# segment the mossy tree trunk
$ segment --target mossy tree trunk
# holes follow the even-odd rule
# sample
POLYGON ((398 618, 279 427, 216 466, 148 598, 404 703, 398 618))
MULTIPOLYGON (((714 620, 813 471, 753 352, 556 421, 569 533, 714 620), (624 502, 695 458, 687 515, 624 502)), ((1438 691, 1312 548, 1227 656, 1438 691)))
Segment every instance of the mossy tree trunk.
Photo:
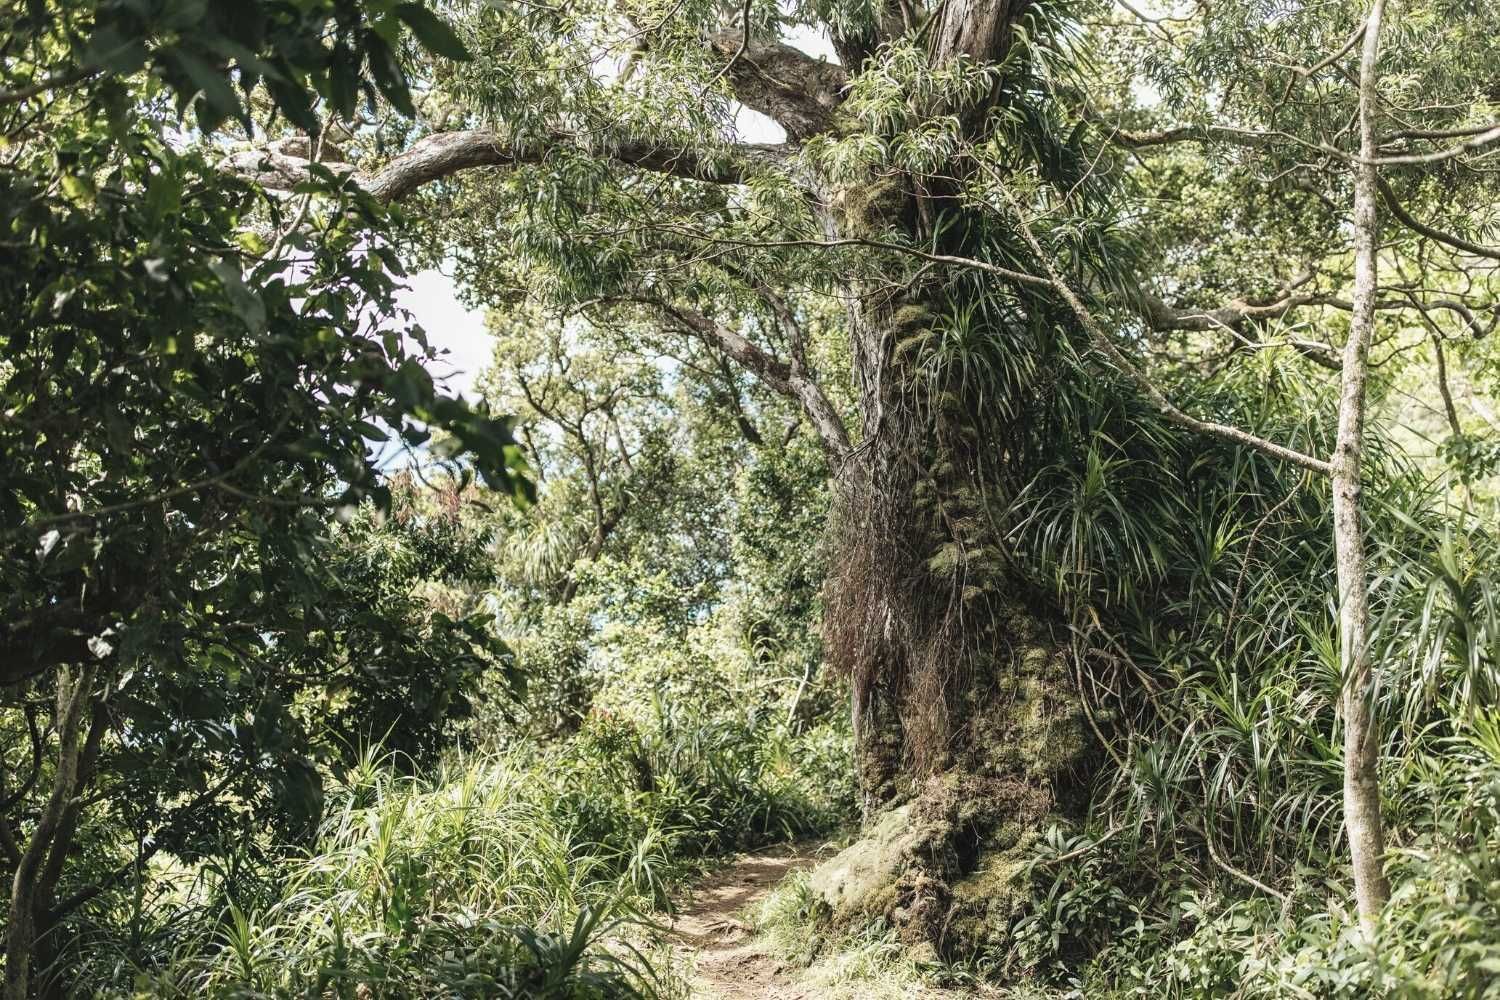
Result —
MULTIPOLYGON (((884 918, 914 945, 956 955, 974 949, 987 929, 1006 923, 991 910, 1017 905, 1024 894, 994 873, 1018 873, 1016 859, 1052 824, 1078 818, 1087 803, 1095 747, 1061 637, 1067 632, 1055 611, 1032 603, 1013 572, 993 515, 1007 504, 1005 476, 996 474, 1012 444, 995 438, 984 408, 1030 413, 1030 401, 993 399, 993 385, 967 385, 931 355, 944 314, 953 312, 950 289, 918 285, 891 296, 874 284, 849 288, 852 362, 860 401, 861 441, 840 472, 834 557, 825 613, 825 647, 831 666, 850 678, 858 771, 868 834, 818 878, 824 895, 843 920, 884 918)), ((870 238, 902 228, 919 237, 920 212, 897 184, 868 188, 828 226, 844 238, 870 238)))
POLYGON ((930 309, 908 302, 856 319, 855 358, 861 389, 862 442, 840 474, 833 577, 829 580, 825 644, 832 667, 851 678, 861 786, 866 814, 912 792, 928 777, 956 768, 969 773, 1039 782, 1058 800, 1075 801, 1088 778, 1083 762, 1086 724, 1059 641, 1065 630, 1048 608, 1033 606, 1008 568, 1010 561, 999 540, 991 508, 1004 505, 1003 485, 985 481, 985 449, 1003 446, 980 440, 974 407, 987 404, 945 387, 934 387, 896 352, 911 339, 921 339, 930 309), (1056 725, 1033 718, 1037 713, 1066 723, 1056 725))
MULTIPOLYGON (((851 679, 857 760, 868 834, 818 878, 827 900, 844 919, 885 918, 912 943, 953 955, 970 951, 1008 916, 994 911, 1020 906, 1019 859, 1050 825, 1077 819, 1086 807, 1097 751, 1063 643, 1067 628, 1056 610, 1035 602, 1018 577, 995 520, 1020 487, 1003 472, 1020 448, 993 413, 1037 414, 1037 398, 995 399, 995 383, 974 384, 936 358, 944 322, 965 310, 952 285, 940 277, 892 292, 881 282, 849 287, 851 360, 859 396, 860 442, 840 472, 833 572, 828 584, 824 641, 831 666, 851 679)), ((972 255, 957 199, 914 178, 887 178, 828 199, 836 207, 824 227, 841 239, 889 239, 893 231, 930 245, 935 212, 946 216, 944 252, 972 255)), ((979 1, 947 5, 930 49, 934 64, 961 57, 981 61, 1002 61, 1026 2, 979 1)), ((1017 331, 984 330, 995 342, 1019 339, 1017 331)))

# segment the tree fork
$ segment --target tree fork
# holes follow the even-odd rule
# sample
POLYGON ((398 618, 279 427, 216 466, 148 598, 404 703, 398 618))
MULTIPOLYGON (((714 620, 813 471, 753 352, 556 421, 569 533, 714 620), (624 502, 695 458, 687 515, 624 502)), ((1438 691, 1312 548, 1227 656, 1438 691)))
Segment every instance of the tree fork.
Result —
POLYGON ((26 1000, 29 993, 30 964, 36 941, 36 900, 39 873, 72 800, 83 748, 80 743, 79 732, 84 710, 90 699, 95 667, 90 665, 60 669, 57 676, 56 721, 58 736, 58 758, 52 789, 16 867, 11 893, 5 942, 5 1000, 26 1000))

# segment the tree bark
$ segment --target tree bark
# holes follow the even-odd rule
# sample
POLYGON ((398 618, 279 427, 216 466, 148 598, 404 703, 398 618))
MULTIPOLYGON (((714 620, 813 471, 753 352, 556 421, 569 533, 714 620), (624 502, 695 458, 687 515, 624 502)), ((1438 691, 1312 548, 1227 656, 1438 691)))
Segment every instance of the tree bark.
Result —
POLYGON ((65 944, 57 935, 61 915, 54 910, 57 887, 75 840, 84 809, 83 796, 93 779, 103 738, 110 721, 106 703, 101 699, 92 699, 91 717, 75 770, 72 795, 55 830, 45 862, 36 878, 33 903, 33 961, 45 970, 41 977, 33 976, 33 990, 37 996, 49 1000, 62 997, 65 981, 56 961, 65 944))
POLYGON ((28 1000, 30 967, 36 940, 36 902, 40 871, 73 797, 82 748, 78 735, 84 710, 91 697, 94 667, 90 665, 60 669, 57 676, 56 725, 58 736, 58 758, 51 791, 16 868, 12 885, 5 940, 5 1000, 28 1000))
MULTIPOLYGON (((932 848, 934 856, 968 858, 958 842, 992 822, 1022 828, 1077 805, 1088 782, 1091 747, 1079 698, 1044 609, 1027 607, 986 511, 1004 488, 984 468, 1005 445, 981 440, 979 429, 997 402, 932 360, 929 346, 949 306, 944 280, 922 280, 895 289, 883 275, 852 281, 846 292, 851 363, 859 406, 860 440, 838 475, 833 562, 825 610, 825 654, 832 669, 850 678, 859 784, 867 819, 899 800, 912 799, 920 810, 949 810, 938 785, 959 798, 989 798, 984 821, 932 848)), ((958 235, 937 245, 927 221, 933 211, 963 212, 953 183, 886 174, 827 197, 823 227, 830 240, 886 246, 897 232, 912 246, 933 245, 935 261, 969 249, 958 235)), ((968 0, 943 7, 927 48, 934 66, 958 60, 1003 61, 1027 0, 968 0)), ((941 895, 967 875, 968 859, 927 869, 895 920, 922 931, 931 943, 950 902, 941 895)), ((985 128, 982 114, 964 118, 977 141, 985 128)), ((1017 274, 1027 286, 1048 285, 1047 279, 1017 274)))
MULTIPOLYGON (((586 147, 600 156, 628 166, 716 184, 740 184, 764 167, 781 165, 791 150, 782 144, 739 144, 714 153, 629 139, 606 140, 560 132, 552 133, 545 143, 523 143, 502 132, 480 129, 434 133, 417 140, 408 150, 366 175, 335 163, 323 166, 350 177, 375 198, 394 202, 405 198, 423 186, 464 171, 489 167, 513 167, 544 162, 556 149, 586 147)), ((310 161, 299 146, 282 143, 232 154, 219 165, 224 171, 272 190, 286 191, 309 179, 310 161)))
POLYGON ((1354 220, 1355 278, 1351 324, 1343 359, 1337 437, 1332 466, 1333 521, 1339 595, 1339 638, 1344 724, 1344 808, 1354 874, 1356 902, 1362 924, 1371 926, 1390 897, 1390 887, 1383 870, 1384 838, 1378 772, 1379 738, 1374 709, 1374 681, 1369 648, 1370 613, 1364 537, 1361 521, 1361 497, 1368 356, 1378 291, 1379 197, 1374 116, 1377 97, 1377 65, 1384 0, 1374 0, 1363 41, 1359 89, 1360 158, 1355 168, 1354 220))

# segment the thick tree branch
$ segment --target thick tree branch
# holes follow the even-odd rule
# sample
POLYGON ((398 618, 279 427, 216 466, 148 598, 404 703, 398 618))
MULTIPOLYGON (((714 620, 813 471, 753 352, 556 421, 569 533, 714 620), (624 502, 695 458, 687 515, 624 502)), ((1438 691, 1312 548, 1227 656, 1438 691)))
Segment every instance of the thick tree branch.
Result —
MULTIPOLYGON (((547 141, 523 144, 493 130, 462 130, 432 134, 416 141, 411 148, 370 173, 358 173, 344 166, 342 170, 371 194, 384 201, 398 201, 427 184, 466 170, 487 167, 509 167, 541 163, 559 148, 582 148, 626 166, 717 184, 741 184, 759 168, 783 163, 789 148, 779 144, 740 144, 722 151, 672 147, 644 141, 624 141, 593 145, 578 136, 556 131, 547 141)), ((235 153, 223 163, 228 171, 273 190, 288 190, 309 178, 310 160, 281 146, 235 153)), ((338 174, 341 166, 324 164, 338 174)))
MULTIPOLYGON (((1309 268, 1278 290, 1274 296, 1259 300, 1236 299, 1224 306, 1208 310, 1174 309, 1153 293, 1142 290, 1137 297, 1138 308, 1148 327, 1157 332, 1209 332, 1224 329, 1248 344, 1240 331, 1248 321, 1277 319, 1302 306, 1333 304, 1325 295, 1297 291, 1315 278, 1316 270, 1309 268)), ((1327 345, 1312 341, 1289 340, 1284 343, 1320 367, 1335 371, 1339 369, 1338 358, 1327 345)))
POLYGON ((1383 200, 1390 212, 1401 224, 1423 236, 1461 251, 1479 256, 1500 260, 1500 249, 1484 246, 1426 225, 1411 215, 1401 203, 1388 183, 1377 175, 1376 182, 1383 200))
POLYGON ((33 610, 25 617, 0 626, 0 685, 14 684, 65 664, 91 663, 98 658, 89 641, 97 634, 98 622, 110 616, 127 614, 139 606, 149 589, 150 579, 143 577, 135 580, 111 581, 111 587, 98 589, 86 610, 81 598, 59 601, 33 610))
POLYGON ((1297 291, 1312 281, 1317 272, 1309 267, 1277 291, 1273 296, 1259 300, 1235 299, 1223 306, 1209 310, 1175 309, 1154 294, 1144 291, 1140 294, 1142 315, 1152 329, 1162 332, 1176 331, 1203 332, 1229 328, 1236 328, 1248 320, 1276 319, 1299 306, 1317 302, 1321 298, 1317 294, 1297 291))
POLYGON ((777 42, 756 42, 739 31, 726 29, 710 37, 709 46, 726 61, 724 72, 737 99, 747 106, 768 116, 781 125, 794 142, 829 130, 842 99, 847 77, 843 67, 813 57, 790 45, 777 42))
POLYGON ((1266 149, 1285 141, 1290 137, 1280 133, 1252 131, 1217 125, 1183 125, 1155 131, 1132 131, 1112 126, 1096 113, 1086 113, 1086 117, 1107 130, 1107 138, 1115 144, 1132 149, 1139 149, 1188 142, 1217 142, 1249 148, 1266 149))
POLYGON ((956 58, 966 58, 981 64, 1002 62, 1009 49, 1015 33, 1015 25, 1032 4, 1030 0, 944 0, 933 15, 935 24, 931 31, 929 50, 934 63, 940 65, 956 58))
POLYGON ((29 994, 30 965, 35 945, 35 904, 39 871, 52 844, 54 835, 73 797, 81 751, 79 731, 85 707, 91 696, 96 667, 89 663, 74 671, 60 672, 57 681, 55 718, 58 754, 51 791, 15 868, 11 890, 5 940, 4 992, 7 1000, 24 1000, 29 994))
POLYGON ((1378 771, 1380 740, 1374 705, 1374 683, 1370 646, 1369 578, 1366 563, 1362 502, 1367 367, 1379 291, 1380 222, 1375 120, 1379 99, 1379 46, 1385 0, 1373 0, 1363 41, 1359 80, 1359 158, 1354 168, 1353 241, 1355 261, 1353 307, 1343 360, 1337 436, 1330 466, 1339 618, 1339 643, 1344 731, 1344 819, 1354 875, 1356 903, 1363 929, 1371 930, 1390 895, 1390 885, 1383 870, 1384 838, 1378 771))
POLYGON ((764 283, 757 282, 755 286, 758 295, 771 309, 787 341, 790 356, 789 369, 789 381, 822 439, 829 444, 831 451, 840 458, 847 453, 850 447, 847 431, 840 416, 828 401, 811 372, 807 355, 807 341, 800 321, 791 306, 781 295, 764 283))
POLYGON ((701 313, 680 307, 650 296, 628 296, 617 300, 645 305, 666 316, 686 332, 724 353, 777 393, 797 401, 812 422, 832 460, 841 461, 852 449, 847 431, 836 409, 818 384, 801 371, 773 356, 734 330, 701 313))

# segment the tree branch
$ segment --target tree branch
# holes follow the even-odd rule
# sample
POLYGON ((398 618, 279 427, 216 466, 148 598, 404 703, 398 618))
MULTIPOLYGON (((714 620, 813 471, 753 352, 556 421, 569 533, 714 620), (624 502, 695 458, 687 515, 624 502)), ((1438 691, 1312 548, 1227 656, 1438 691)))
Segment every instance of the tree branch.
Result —
POLYGON ((852 449, 847 431, 836 409, 818 384, 801 371, 773 356, 734 330, 701 313, 676 306, 658 298, 643 295, 621 297, 615 300, 645 305, 673 320, 680 328, 727 355, 777 393, 797 401, 813 423, 825 448, 833 460, 841 461, 852 449))
POLYGON ((1406 227, 1430 239, 1461 251, 1491 259, 1500 260, 1500 249, 1484 246, 1434 228, 1423 223, 1410 214, 1397 198, 1389 184, 1384 178, 1377 175, 1376 182, 1383 200, 1393 216, 1406 227))
POLYGON ((1463 428, 1456 409, 1448 378, 1445 353, 1441 337, 1435 329, 1431 334, 1431 340, 1433 345, 1436 365, 1436 380, 1437 384, 1451 432, 1456 437, 1463 437, 1463 428))
POLYGON ((1314 279, 1317 270, 1309 267, 1281 288, 1272 298, 1258 301, 1236 299, 1224 306, 1210 310, 1174 309, 1155 294, 1141 291, 1142 316, 1153 329, 1162 332, 1174 331, 1203 332, 1236 327, 1249 320, 1278 318, 1296 307, 1318 302, 1320 295, 1296 292, 1314 279))
MULTIPOLYGON (((543 162, 557 149, 567 147, 582 148, 626 166, 717 184, 741 184, 761 167, 781 164, 790 152, 783 144, 740 144, 721 151, 668 147, 647 141, 627 140, 590 147, 580 136, 555 131, 545 142, 523 144, 493 130, 461 130, 431 134, 416 141, 412 147, 371 173, 359 173, 336 164, 324 164, 336 173, 344 173, 375 197, 387 202, 400 200, 425 185, 463 171, 486 167, 512 167, 543 162)), ((223 164, 228 171, 272 190, 288 190, 309 178, 310 160, 281 148, 273 147, 232 154, 223 164)))
POLYGON ((1427 164, 1445 161, 1473 151, 1500 139, 1500 125, 1493 124, 1485 130, 1456 145, 1444 149, 1422 154, 1404 154, 1376 157, 1366 161, 1376 166, 1427 164))
POLYGON ((1106 122, 1097 113, 1089 112, 1085 115, 1097 124, 1108 130, 1107 138, 1112 142, 1131 149, 1138 149, 1187 142, 1222 142, 1242 147, 1262 149, 1270 148, 1291 137, 1281 133, 1253 131, 1218 125, 1183 125, 1155 131, 1135 131, 1118 128, 1106 122))
POLYGON ((1002 193, 1011 206, 1023 237, 1047 273, 1050 285, 1063 299, 1085 329, 1094 345, 1149 398, 1165 419, 1187 429, 1217 437, 1255 450, 1272 457, 1324 474, 1331 470, 1328 462, 1254 435, 1240 428, 1194 417, 1177 408, 1141 370, 1115 346, 1092 313, 1061 276, 1043 249, 1009 191, 1002 188, 1002 193))
POLYGON ((842 101, 847 75, 842 67, 813 57, 790 45, 778 42, 756 42, 740 31, 726 30, 712 35, 708 41, 710 47, 727 61, 723 71, 737 99, 745 105, 770 117, 782 126, 791 140, 799 141, 828 130, 832 126, 834 115, 842 101))

